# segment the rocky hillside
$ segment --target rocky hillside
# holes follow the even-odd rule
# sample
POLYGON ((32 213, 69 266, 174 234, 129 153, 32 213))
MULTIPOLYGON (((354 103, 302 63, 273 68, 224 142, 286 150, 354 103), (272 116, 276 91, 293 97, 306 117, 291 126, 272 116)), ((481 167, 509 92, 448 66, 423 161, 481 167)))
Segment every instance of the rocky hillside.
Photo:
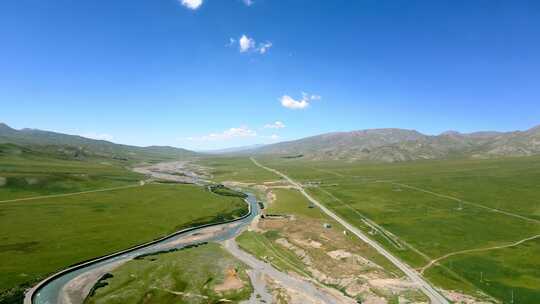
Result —
POLYGON ((250 151, 255 154, 264 154, 279 155, 285 157, 301 157, 306 159, 321 160, 330 159, 363 160, 390 162, 414 160, 465 157, 484 158, 506 156, 523 156, 540 154, 540 126, 528 130, 503 133, 499 132, 478 132, 466 134, 453 131, 448 131, 436 136, 425 135, 413 130, 393 129, 378 129, 331 133, 315 136, 293 141, 274 144, 250 151))

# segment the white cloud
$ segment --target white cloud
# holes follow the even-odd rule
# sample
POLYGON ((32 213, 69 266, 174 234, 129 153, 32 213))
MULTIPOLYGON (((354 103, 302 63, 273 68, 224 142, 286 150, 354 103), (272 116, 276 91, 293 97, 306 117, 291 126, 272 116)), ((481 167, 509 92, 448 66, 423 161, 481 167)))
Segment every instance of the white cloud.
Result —
POLYGON ((104 133, 100 133, 88 132, 90 133, 86 133, 79 135, 86 138, 88 138, 98 140, 102 140, 111 141, 115 138, 112 135, 104 133))
POLYGON ((283 122, 279 121, 275 121, 275 122, 271 124, 267 124, 263 127, 265 128, 274 129, 280 129, 285 128, 285 126, 283 122))
POLYGON ((254 4, 254 1, 252 0, 243 0, 243 2, 246 6, 250 6, 254 4))
POLYGON ((285 95, 281 97, 281 102, 282 106, 283 106, 290 109, 303 109, 308 107, 309 106, 309 102, 308 101, 304 99, 300 100, 296 100, 291 97, 287 95, 285 95))
POLYGON ((256 131, 252 130, 245 126, 242 126, 237 128, 231 128, 219 133, 209 133, 211 134, 195 137, 188 137, 187 140, 194 141, 219 141, 228 140, 236 138, 256 137, 257 135, 256 131))
POLYGON ((229 43, 225 46, 231 47, 238 41, 239 51, 242 53, 255 52, 261 54, 261 55, 267 53, 268 51, 273 45, 270 41, 265 41, 267 42, 257 44, 255 39, 251 38, 244 34, 238 40, 233 38, 229 38, 229 43))
POLYGON ((239 44, 240 52, 246 52, 255 47, 255 40, 246 36, 247 35, 242 35, 240 39, 239 40, 239 44))
POLYGON ((304 92, 302 92, 302 97, 300 100, 296 100, 293 98, 287 95, 282 96, 280 99, 281 104, 285 107, 291 109, 303 109, 307 108, 310 104, 310 102, 316 100, 320 100, 322 96, 316 95, 311 95, 304 92))
POLYGON ((204 0, 181 0, 181 4, 186 7, 190 9, 195 10, 199 8, 202 5, 203 1, 204 0))
POLYGON ((276 141, 274 140, 279 140, 281 137, 280 136, 276 134, 273 134, 269 137, 270 139, 276 141))

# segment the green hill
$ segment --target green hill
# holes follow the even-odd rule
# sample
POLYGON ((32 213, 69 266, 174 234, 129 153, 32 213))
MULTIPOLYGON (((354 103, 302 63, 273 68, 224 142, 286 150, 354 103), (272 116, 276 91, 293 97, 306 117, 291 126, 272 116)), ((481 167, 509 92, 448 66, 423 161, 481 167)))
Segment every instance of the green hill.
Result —
POLYGON ((98 157, 109 158, 125 161, 156 161, 171 160, 186 157, 194 156, 195 152, 173 147, 165 146, 158 146, 140 147, 113 143, 108 141, 91 139, 75 135, 71 135, 35 129, 25 129, 17 130, 12 128, 5 124, 0 123, 0 144, 13 144, 23 147, 29 148, 33 150, 46 151, 52 154, 56 154, 74 158, 98 157))

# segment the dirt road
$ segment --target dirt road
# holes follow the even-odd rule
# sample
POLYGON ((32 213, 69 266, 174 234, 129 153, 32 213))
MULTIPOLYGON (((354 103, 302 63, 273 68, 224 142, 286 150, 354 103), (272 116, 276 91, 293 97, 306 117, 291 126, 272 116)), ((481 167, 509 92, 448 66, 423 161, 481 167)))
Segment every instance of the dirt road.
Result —
POLYGON ((533 240, 537 238, 540 238, 540 235, 535 235, 530 237, 529 237, 510 244, 495 246, 484 248, 480 248, 464 250, 459 251, 450 253, 440 257, 431 261, 425 266, 421 269, 421 273, 423 273, 429 268, 435 264, 443 260, 452 256, 469 253, 487 251, 514 247, 531 240, 533 240))
POLYGON ((51 198, 64 197, 78 195, 91 193, 102 192, 118 190, 132 188, 141 186, 140 184, 136 184, 134 185, 129 185, 110 188, 106 188, 86 191, 69 193, 61 194, 38 196, 23 198, 4 200, 0 201, 0 203, 7 203, 12 202, 25 201, 43 199, 51 198))
POLYGON ((274 169, 264 166, 257 162, 254 158, 250 158, 255 165, 282 177, 296 188, 311 202, 317 206, 326 214, 335 220, 352 233, 371 246, 408 276, 411 280, 417 284, 421 289, 430 299, 431 303, 442 304, 449 304, 449 301, 438 291, 425 280, 420 274, 403 262, 389 252, 376 242, 367 237, 362 231, 350 224, 327 208, 308 194, 301 185, 296 182, 286 175, 274 169))
MULTIPOLYGON (((249 266, 252 269, 249 277, 261 277, 262 275, 266 275, 275 281, 298 294, 301 294, 304 303, 329 304, 333 304, 354 303, 354 300, 343 297, 336 294, 331 294, 320 289, 311 283, 291 276, 283 272, 280 272, 268 263, 259 260, 240 249, 234 239, 230 239, 224 242, 224 247, 234 256, 249 266)), ((264 290, 263 286, 254 285, 255 290, 264 290)), ((262 280, 251 281, 255 284, 259 282, 263 284, 262 280)))

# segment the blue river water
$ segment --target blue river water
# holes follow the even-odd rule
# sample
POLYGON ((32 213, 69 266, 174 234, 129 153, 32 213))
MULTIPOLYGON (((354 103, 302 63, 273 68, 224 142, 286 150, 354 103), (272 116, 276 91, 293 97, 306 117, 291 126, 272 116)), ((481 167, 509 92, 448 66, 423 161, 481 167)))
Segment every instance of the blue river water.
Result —
POLYGON ((198 233, 208 227, 208 226, 191 230, 163 239, 158 242, 118 255, 112 256, 94 263, 89 263, 82 267, 61 274, 50 280, 45 281, 44 284, 39 286, 32 296, 32 304, 57 304, 59 301, 59 296, 64 286, 73 279, 82 274, 91 270, 102 267, 115 262, 126 259, 131 259, 139 255, 177 248, 181 248, 194 243, 207 242, 220 242, 234 237, 245 227, 250 224, 253 219, 260 211, 256 198, 252 194, 248 194, 246 201, 250 206, 250 214, 232 223, 215 225, 215 227, 223 226, 228 228, 220 230, 211 236, 189 243, 178 244, 180 240, 198 233))

